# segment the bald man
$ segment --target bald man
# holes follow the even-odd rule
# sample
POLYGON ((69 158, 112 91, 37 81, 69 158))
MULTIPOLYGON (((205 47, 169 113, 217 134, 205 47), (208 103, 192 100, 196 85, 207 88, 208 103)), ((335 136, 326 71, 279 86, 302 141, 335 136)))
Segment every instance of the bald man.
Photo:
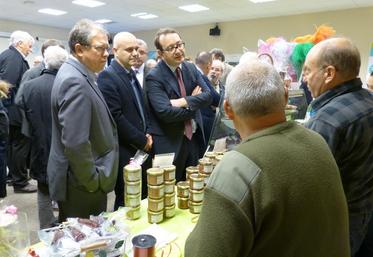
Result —
MULTIPOLYGON (((108 67, 98 75, 98 86, 102 93, 117 124, 120 150, 119 153, 119 165, 117 181, 115 188, 116 197, 114 207, 115 211, 120 206, 124 206, 124 194, 123 167, 128 164, 130 160, 135 154, 137 150, 149 152, 152 147, 152 136, 147 133, 147 117, 142 90, 135 73, 131 67, 137 62, 139 46, 136 37, 130 33, 126 32, 121 32, 116 34, 113 40, 113 47, 114 59, 108 67)), ((143 174, 143 185, 142 197, 146 198, 146 174, 143 174)), ((145 171, 144 165, 142 170, 145 171)))
POLYGON ((333 38, 322 42, 313 47, 306 57, 303 73, 304 79, 307 83, 314 100, 311 104, 311 117, 306 126, 322 135, 330 147, 339 168, 348 204, 349 214, 351 256, 355 256, 366 234, 368 224, 371 219, 373 208, 373 96, 366 90, 362 88, 362 83, 358 76, 360 68, 360 53, 350 40, 343 38, 333 38))

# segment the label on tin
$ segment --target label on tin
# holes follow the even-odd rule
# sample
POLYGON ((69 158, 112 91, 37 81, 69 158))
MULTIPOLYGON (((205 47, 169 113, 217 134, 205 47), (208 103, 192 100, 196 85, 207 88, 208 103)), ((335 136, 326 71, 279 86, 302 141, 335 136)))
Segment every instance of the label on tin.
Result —
POLYGON ((163 212, 160 214, 147 214, 150 215, 150 219, 151 223, 159 223, 163 221, 163 212))
POLYGON ((203 189, 204 185, 204 180, 200 181, 193 181, 191 184, 191 188, 195 190, 198 190, 203 189))
POLYGON ((164 179, 163 180, 163 175, 159 176, 157 176, 156 182, 157 180, 157 185, 159 185, 163 183, 164 179))

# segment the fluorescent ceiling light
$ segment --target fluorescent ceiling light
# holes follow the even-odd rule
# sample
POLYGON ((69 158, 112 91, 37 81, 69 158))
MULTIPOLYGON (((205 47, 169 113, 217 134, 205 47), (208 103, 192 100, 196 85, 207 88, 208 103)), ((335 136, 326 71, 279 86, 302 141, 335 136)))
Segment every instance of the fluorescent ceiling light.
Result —
POLYGON ((39 9, 38 12, 41 13, 46 14, 53 15, 57 16, 66 14, 68 12, 64 11, 55 9, 47 8, 43 8, 45 9, 39 9))
POLYGON ((108 19, 99 19, 94 21, 97 23, 104 24, 114 22, 112 20, 108 19))
POLYGON ((131 14, 132 17, 136 17, 148 14, 145 12, 139 12, 141 13, 137 13, 131 14))
POLYGON ((94 0, 75 0, 71 2, 74 4, 80 5, 84 6, 89 7, 92 7, 90 8, 101 6, 106 4, 106 3, 94 0))
POLYGON ((209 10, 209 8, 198 4, 194 4, 190 5, 181 6, 178 8, 189 12, 197 12, 202 11, 209 10))
POLYGON ((152 14, 144 14, 146 15, 142 15, 138 16, 138 18, 145 19, 151 19, 156 18, 159 16, 152 14))
POLYGON ((270 2, 277 1, 275 0, 250 0, 251 2, 256 3, 261 3, 270 2))

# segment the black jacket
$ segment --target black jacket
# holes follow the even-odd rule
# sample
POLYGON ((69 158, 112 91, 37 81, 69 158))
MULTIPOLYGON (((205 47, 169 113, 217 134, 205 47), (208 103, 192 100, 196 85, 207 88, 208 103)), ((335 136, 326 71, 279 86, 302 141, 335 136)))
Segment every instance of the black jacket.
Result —
POLYGON ((33 178, 43 183, 47 183, 46 173, 47 171, 47 166, 51 143, 51 92, 57 71, 55 70, 44 70, 41 76, 26 82, 23 93, 23 99, 25 110, 26 118, 30 125, 31 131, 31 140, 32 144, 31 148, 30 167, 30 173, 33 178))

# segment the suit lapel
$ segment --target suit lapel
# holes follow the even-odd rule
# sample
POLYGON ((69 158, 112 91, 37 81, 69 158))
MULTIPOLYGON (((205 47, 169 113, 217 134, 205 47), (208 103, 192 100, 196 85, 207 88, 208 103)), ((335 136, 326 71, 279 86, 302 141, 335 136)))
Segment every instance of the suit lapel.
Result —
POLYGON ((162 60, 160 64, 162 69, 162 72, 165 76, 166 81, 168 81, 171 87, 178 97, 181 97, 181 95, 179 87, 176 76, 163 60, 162 60))
POLYGON ((107 105, 105 100, 101 92, 98 88, 94 81, 90 81, 87 70, 86 69, 81 63, 71 58, 66 61, 66 62, 72 65, 79 70, 86 79, 88 83, 95 93, 96 93, 103 103, 108 113, 114 127, 116 127, 116 124, 114 119, 111 114, 110 110, 107 105))
MULTIPOLYGON (((139 103, 137 103, 136 97, 130 81, 127 73, 122 66, 119 65, 116 60, 113 60, 110 66, 112 67, 113 71, 113 73, 117 75, 119 79, 123 82, 123 86, 127 87, 127 92, 130 92, 132 101, 133 101, 137 109, 139 115, 141 116, 140 110, 139 103)), ((141 96, 144 96, 141 91, 140 93, 142 94, 141 96)))

